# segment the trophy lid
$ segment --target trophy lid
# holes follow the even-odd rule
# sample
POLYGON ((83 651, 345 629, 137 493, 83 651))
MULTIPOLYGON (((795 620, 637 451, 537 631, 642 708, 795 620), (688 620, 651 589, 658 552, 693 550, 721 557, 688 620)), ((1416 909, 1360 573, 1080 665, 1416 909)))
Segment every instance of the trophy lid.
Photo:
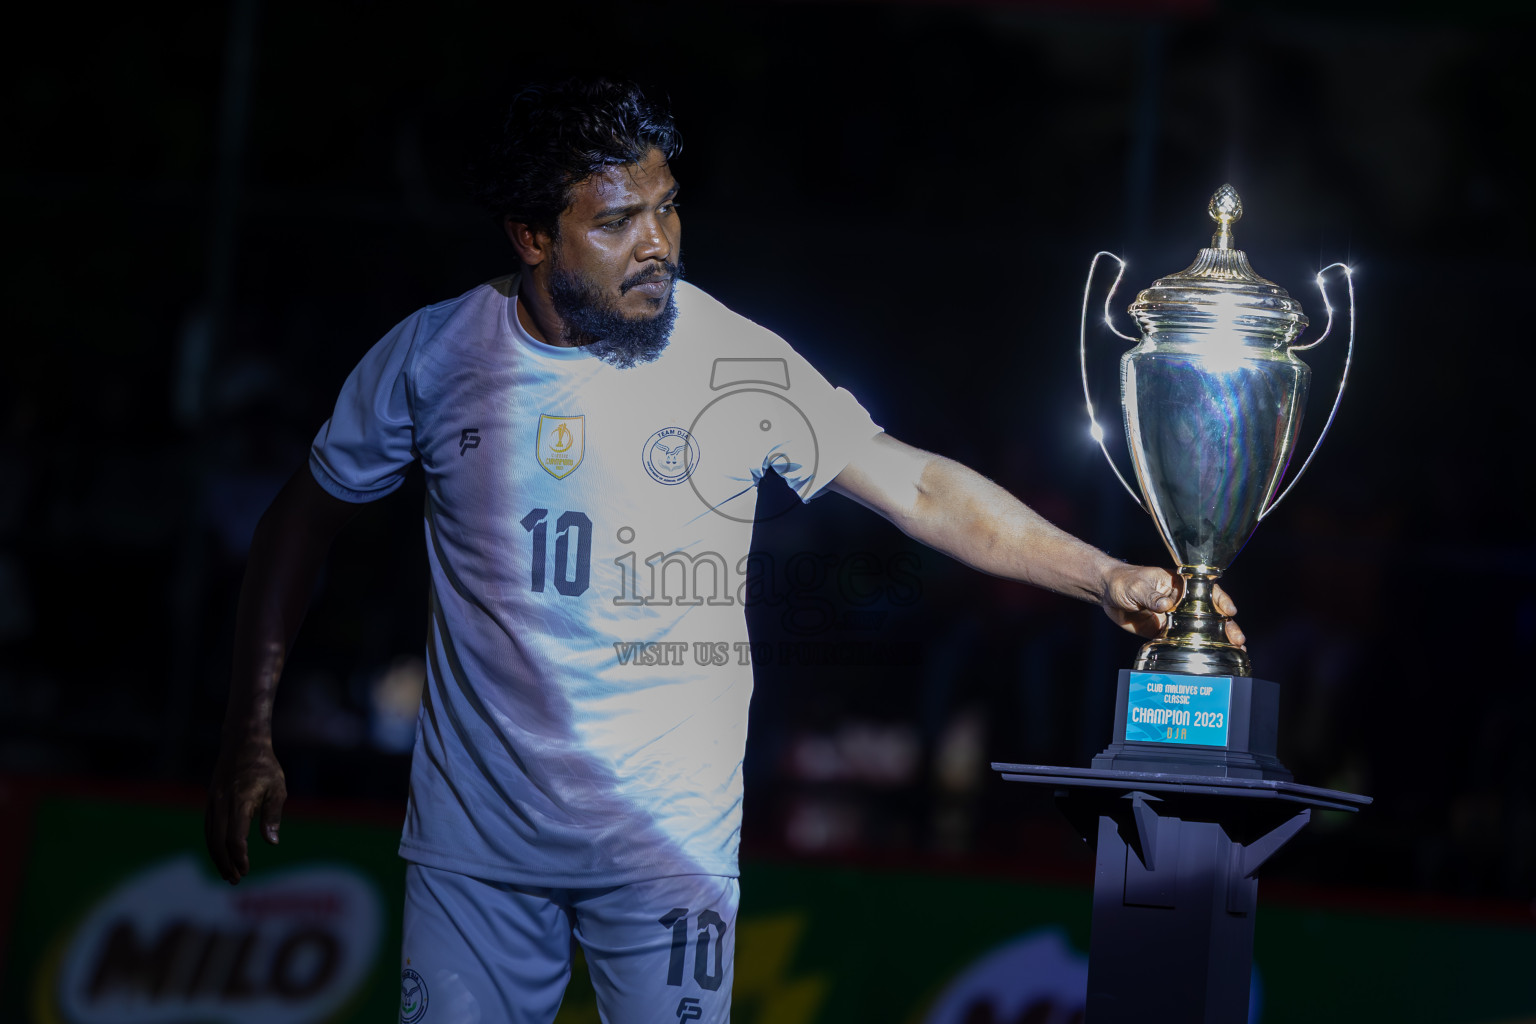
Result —
POLYGON ((1129 310, 1149 338, 1166 331, 1205 331, 1233 328, 1243 336, 1279 347, 1291 343, 1309 323, 1299 303, 1279 286, 1253 272, 1245 252, 1234 247, 1233 225, 1242 217, 1242 201, 1231 184, 1224 184, 1211 198, 1207 212, 1218 227, 1209 247, 1200 250, 1193 264, 1181 272, 1158 279, 1150 287, 1140 292, 1129 310))

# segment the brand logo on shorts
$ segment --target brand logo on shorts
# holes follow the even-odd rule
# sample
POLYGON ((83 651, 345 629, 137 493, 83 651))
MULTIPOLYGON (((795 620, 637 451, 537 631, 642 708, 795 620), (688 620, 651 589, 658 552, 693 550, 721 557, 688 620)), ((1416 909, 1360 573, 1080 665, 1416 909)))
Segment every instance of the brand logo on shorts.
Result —
POLYGON ((425 982, 421 975, 412 969, 407 968, 402 971, 401 992, 400 1024, 416 1024, 424 1017, 428 1004, 428 990, 425 982))
POLYGON ((583 461, 585 442, 585 415, 559 416, 544 414, 540 416, 535 448, 540 466, 557 479, 563 479, 575 471, 583 461))
POLYGON ((686 429, 679 427, 668 427, 653 433, 644 444, 642 451, 642 462, 648 474, 657 482, 667 485, 675 485, 687 480, 697 465, 699 458, 699 448, 696 440, 686 429))
POLYGON ((676 1015, 680 1021, 700 1020, 703 1014, 699 998, 685 997, 680 1002, 676 1010, 676 1015))

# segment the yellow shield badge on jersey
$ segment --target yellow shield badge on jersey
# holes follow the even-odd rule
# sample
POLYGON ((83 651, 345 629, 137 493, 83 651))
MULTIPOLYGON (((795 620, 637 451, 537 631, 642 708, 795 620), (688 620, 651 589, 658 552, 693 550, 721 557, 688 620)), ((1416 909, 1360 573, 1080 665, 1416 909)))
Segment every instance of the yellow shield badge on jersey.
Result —
POLYGON ((544 414, 540 416, 536 446, 537 457, 542 468, 558 479, 563 479, 575 471, 583 461, 585 442, 585 415, 569 416, 556 416, 544 414))

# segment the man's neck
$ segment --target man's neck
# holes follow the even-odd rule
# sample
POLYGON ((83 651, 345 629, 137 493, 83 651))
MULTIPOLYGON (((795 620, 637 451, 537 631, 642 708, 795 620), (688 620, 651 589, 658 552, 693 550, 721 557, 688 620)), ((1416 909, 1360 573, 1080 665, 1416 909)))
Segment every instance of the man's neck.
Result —
POLYGON ((578 347, 566 340, 562 320, 554 311, 546 289, 536 280, 533 272, 525 266, 522 272, 516 307, 516 314, 520 324, 529 335, 539 342, 557 347, 578 347))

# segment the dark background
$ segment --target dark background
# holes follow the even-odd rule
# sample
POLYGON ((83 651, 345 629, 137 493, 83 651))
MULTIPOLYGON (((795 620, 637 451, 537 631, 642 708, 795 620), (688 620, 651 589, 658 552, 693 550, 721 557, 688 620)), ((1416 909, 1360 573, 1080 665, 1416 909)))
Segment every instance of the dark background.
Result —
MULTIPOLYGON (((1301 781, 1373 794, 1377 803, 1356 819, 1319 821, 1265 873, 1299 882, 1526 902, 1536 896, 1534 553, 1527 512, 1532 198, 1530 26, 1491 4, 1224 3, 1084 4, 381 4, 237 0, 154 11, 60 12, 12 36, 3 188, 12 227, 0 385, 0 772, 204 784, 216 749, 237 585, 254 520, 304 453, 350 366, 396 320, 511 268, 511 249, 462 189, 463 164, 520 83, 572 71, 631 75, 671 98, 687 144, 678 161, 689 279, 789 339, 896 437, 964 460, 1078 535, 1132 561, 1167 561, 1152 525, 1123 493, 1087 435, 1076 362, 1079 302, 1090 257, 1105 248, 1130 259, 1119 309, 1154 278, 1184 268, 1209 235, 1205 201, 1226 180, 1244 196, 1238 243, 1322 325, 1314 273, 1337 259, 1355 267, 1360 329, 1350 384, 1333 431, 1301 486, 1258 531, 1228 577, 1259 673, 1284 684, 1281 755, 1301 781)), ((989 760, 1082 765, 1108 741, 1113 675, 1136 651, 1090 607, 977 575, 912 544, 874 515, 832 496, 761 526, 758 547, 775 552, 783 600, 751 609, 757 640, 828 643, 852 664, 761 668, 754 705, 744 855, 911 861, 962 870, 1087 871, 1088 858, 1041 796, 996 781, 989 760)), ((419 680, 425 584, 419 482, 362 514, 339 543, 279 697, 277 743, 295 796, 401 801, 406 777, 389 696, 419 680)), ((1307 356, 1317 376, 1304 436, 1315 438, 1343 361, 1339 335, 1307 356)), ((1096 399, 1113 425, 1117 340, 1100 333, 1093 352, 1096 399)))

